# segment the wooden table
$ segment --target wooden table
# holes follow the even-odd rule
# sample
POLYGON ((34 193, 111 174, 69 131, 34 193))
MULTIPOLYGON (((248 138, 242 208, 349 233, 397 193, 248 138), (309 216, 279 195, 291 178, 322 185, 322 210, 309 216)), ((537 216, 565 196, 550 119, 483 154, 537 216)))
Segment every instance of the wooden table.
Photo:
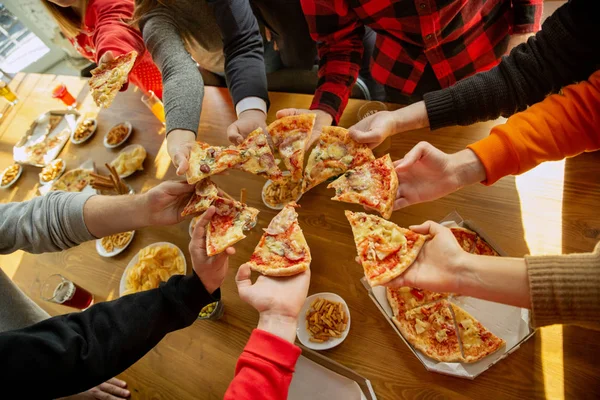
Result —
MULTIPOLYGON (((542 329, 511 356, 472 381, 427 372, 391 328, 372 302, 360 282, 363 270, 354 262, 355 250, 350 229, 342 210, 359 208, 329 200, 333 193, 322 184, 302 198, 299 218, 313 256, 310 294, 325 291, 339 293, 349 305, 352 317, 351 331, 343 345, 322 353, 370 379, 379 399, 416 398, 600 398, 600 367, 595 359, 600 352, 599 337, 595 332, 576 327, 550 327, 542 329)), ((416 205, 394 213, 393 221, 405 227, 429 219, 438 220, 454 210, 482 226, 510 255, 519 256, 529 253, 590 251, 600 238, 600 153, 590 153, 561 162, 546 164, 518 178, 505 178, 492 187, 472 186, 432 203, 416 205)), ((264 206, 259 197, 263 179, 237 171, 214 179, 229 193, 239 193, 240 188, 248 187, 248 204, 260 209, 258 225, 237 247, 237 254, 231 258, 228 276, 222 289, 226 315, 218 322, 197 322, 188 328, 171 334, 120 377, 127 380, 134 398, 189 399, 220 399, 233 376, 235 363, 257 321, 257 313, 238 298, 234 278, 237 266, 248 259, 261 234, 275 213, 264 206)), ((61 253, 33 255, 20 252, 0 258, 0 264, 21 288, 52 315, 70 312, 67 308, 39 300, 39 282, 50 274, 60 272, 94 293, 97 301, 116 298, 121 275, 130 258, 141 248, 156 241, 169 240, 186 251, 189 242, 187 221, 175 226, 140 230, 128 250, 115 258, 105 259, 98 256, 92 242, 61 253)), ((164 146, 162 127, 140 100, 141 93, 131 90, 118 96, 111 108, 100 112, 98 132, 89 142, 78 146, 68 144, 60 155, 71 168, 92 157, 98 167, 114 158, 118 150, 106 150, 102 144, 102 137, 112 125, 128 119, 136 129, 129 143, 143 144, 149 153, 142 173, 137 173, 127 180, 139 193, 175 175, 164 146)), ((84 81, 77 78, 33 75, 18 75, 13 85, 21 100, 0 127, 0 169, 12 163, 12 147, 36 116, 52 108, 62 107, 48 95, 52 86, 62 80, 87 108, 90 104, 84 81)), ((428 141, 447 152, 454 152, 487 135, 491 127, 501 120, 467 127, 454 127, 432 132, 423 130, 394 136, 391 154, 394 160, 400 158, 420 140, 428 141)), ((220 88, 206 88, 199 138, 214 144, 226 144, 225 129, 235 116, 228 93, 220 88)), ((0 193, 0 202, 28 200, 36 195, 39 168, 27 167, 15 188, 0 193)), ((269 121, 273 121, 276 110, 286 107, 308 107, 311 96, 272 92, 269 121)), ((348 127, 356 121, 357 110, 365 102, 351 100, 339 125, 348 127)))

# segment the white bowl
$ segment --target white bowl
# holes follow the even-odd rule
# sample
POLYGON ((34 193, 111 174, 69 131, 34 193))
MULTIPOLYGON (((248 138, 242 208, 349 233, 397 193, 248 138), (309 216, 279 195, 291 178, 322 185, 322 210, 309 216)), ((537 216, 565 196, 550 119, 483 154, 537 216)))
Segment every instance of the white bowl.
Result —
POLYGON ((132 132, 132 126, 130 122, 126 121, 125 122, 119 123, 110 128, 110 130, 105 134, 103 139, 103 143, 106 148, 110 148, 110 149, 119 147, 120 146, 127 141, 130 136, 132 132), (128 128, 128 132, 122 141, 116 144, 109 144, 107 141, 108 134, 111 130, 120 125, 124 125, 128 128))
POLYGON ((81 144, 87 141, 95 134, 97 127, 97 122, 95 118, 87 118, 83 119, 77 124, 75 128, 71 134, 70 139, 71 143, 76 144, 81 144), (84 138, 80 140, 76 140, 74 137, 75 131, 76 131, 78 126, 86 120, 92 120, 93 122, 93 126, 91 132, 84 138))
MULTIPOLYGON (((267 207, 274 210, 280 210, 284 208, 287 204, 287 202, 274 206, 271 205, 265 200, 264 193, 268 186, 273 185, 273 181, 269 179, 263 186, 262 190, 261 191, 261 197, 264 204, 267 207)), ((289 176, 291 173, 288 171, 283 171, 283 176, 289 176)), ((298 202, 301 198, 303 194, 302 192, 295 201, 298 202)))
MULTIPOLYGON (((41 185, 48 185, 53 183, 61 177, 64 173, 66 169, 66 163, 64 160, 60 159, 56 159, 49 163, 49 165, 51 165, 57 163, 58 161, 62 161, 63 162, 63 166, 62 168, 57 175, 53 180, 47 182, 42 180, 42 179, 40 175, 39 181, 41 185)), ((40 174, 41 175, 41 171, 40 174)))
MULTIPOLYGON (((22 174, 23 170, 24 169, 22 165, 18 164, 16 165, 19 165, 19 169, 17 174, 15 178, 12 181, 5 185, 0 185, 0 189, 7 189, 17 182, 22 174)), ((8 168, 10 168, 12 165, 4 169, 0 175, 0 183, 4 175, 8 168)))
POLYGON ((101 243, 102 239, 97 239, 96 242, 96 249, 99 255, 103 257, 112 257, 117 255, 124 251, 130 244, 132 242, 133 238, 135 235, 135 230, 134 230, 128 242, 126 243, 124 247, 120 248, 116 248, 111 252, 106 251, 104 247, 103 247, 101 243))
POLYGON ((307 298, 301 310, 298 318, 297 337, 302 344, 308 348, 315 350, 326 350, 335 347, 344 341, 348 334, 349 333, 351 320, 349 309, 345 301, 337 294, 326 292, 325 292, 312 295, 307 298), (309 340, 311 336, 306 327, 306 312, 309 310, 312 303, 316 298, 322 298, 340 303, 342 303, 344 311, 348 317, 348 321, 346 330, 342 332, 340 338, 331 338, 327 341, 322 343, 316 343, 309 340))
MULTIPOLYGON (((126 289, 126 278, 130 270, 137 262, 139 258, 139 253, 144 249, 141 249, 130 261, 125 269, 123 273, 120 281, 119 292, 119 296, 122 296, 126 289)), ((180 256, 183 260, 184 269, 187 274, 187 263, 184 254, 179 247, 171 243, 167 242, 157 242, 145 247, 145 248, 163 245, 167 245, 169 247, 176 248, 178 251, 180 256)))
MULTIPOLYGON (((119 155, 122 153, 126 153, 131 151, 135 148, 140 147, 145 149, 142 145, 138 144, 132 144, 122 149, 118 154, 119 155)), ((140 171, 139 168, 128 173, 121 175, 118 176, 121 178, 126 178, 132 175, 138 171, 140 171)), ((118 156, 110 162, 111 167, 113 165, 112 164, 116 159, 118 156)), ((142 166, 145 159, 145 157, 143 161, 142 162, 142 166)), ((147 156, 147 150, 146 152, 146 158, 147 156)))

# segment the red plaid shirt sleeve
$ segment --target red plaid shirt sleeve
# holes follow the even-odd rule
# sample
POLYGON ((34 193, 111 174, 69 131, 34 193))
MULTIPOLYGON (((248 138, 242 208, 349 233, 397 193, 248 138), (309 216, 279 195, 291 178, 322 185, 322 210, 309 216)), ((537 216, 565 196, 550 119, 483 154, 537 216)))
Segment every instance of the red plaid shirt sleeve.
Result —
POLYGON ((317 89, 310 110, 318 109, 329 113, 337 124, 345 108, 353 86, 357 78, 364 50, 363 45, 364 27, 355 14, 353 10, 349 9, 345 0, 300 0, 308 24, 311 37, 316 41, 320 60, 318 75, 319 79, 317 89))
POLYGON ((512 5, 514 14, 514 18, 512 30, 512 34, 535 33, 541 29, 541 20, 543 8, 543 0, 512 0, 512 5))

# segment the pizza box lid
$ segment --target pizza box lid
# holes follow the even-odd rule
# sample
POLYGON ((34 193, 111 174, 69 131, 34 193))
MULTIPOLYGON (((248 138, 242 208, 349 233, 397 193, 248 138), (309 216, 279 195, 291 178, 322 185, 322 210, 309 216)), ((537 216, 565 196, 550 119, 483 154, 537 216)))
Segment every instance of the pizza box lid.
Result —
MULTIPOLYGON (((506 341, 506 346, 495 353, 475 363, 459 363, 439 362, 426 356, 412 346, 402 335, 392 320, 393 314, 387 299, 385 287, 381 286, 371 288, 364 277, 360 280, 368 292, 369 296, 394 330, 428 371, 468 379, 474 379, 482 373, 514 352, 527 340, 533 336, 535 332, 530 323, 530 311, 526 309, 483 300, 465 296, 451 296, 448 300, 464 309, 472 315, 493 333, 506 341)), ((459 226, 473 230, 483 238, 502 256, 508 255, 482 230, 472 221, 463 219, 455 210, 440 222, 447 226, 459 226)))
POLYGON ((302 354, 298 360, 288 394, 288 400, 303 400, 307 399, 316 400, 377 400, 370 381, 354 371, 331 359, 298 343, 297 344, 302 350, 302 354))

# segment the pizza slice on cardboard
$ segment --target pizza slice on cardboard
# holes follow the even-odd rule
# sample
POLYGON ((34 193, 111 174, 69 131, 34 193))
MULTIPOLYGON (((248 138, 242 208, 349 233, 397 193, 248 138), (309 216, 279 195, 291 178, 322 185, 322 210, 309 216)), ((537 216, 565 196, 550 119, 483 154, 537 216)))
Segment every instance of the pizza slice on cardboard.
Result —
POLYGON ((360 144, 352 139, 346 129, 338 127, 327 126, 323 128, 318 144, 310 153, 304 175, 302 192, 305 192, 330 178, 341 174, 345 172, 349 169, 355 168, 375 159, 371 149, 366 144, 360 144))
POLYGON ((487 329, 478 321, 463 309, 454 304, 450 304, 454 315, 464 355, 464 361, 469 363, 478 361, 488 356, 497 351, 505 345, 505 341, 492 333, 487 329))
POLYGON ((88 83, 90 87, 92 97, 98 106, 104 108, 108 108, 115 98, 117 94, 128 80, 128 76, 134 65, 138 54, 135 50, 128 53, 117 57, 111 61, 102 64, 91 71, 91 77, 88 83))
POLYGON ((312 130, 315 122, 316 114, 302 114, 281 118, 275 121, 268 126, 268 132, 272 139, 274 145, 283 159, 286 168, 290 171, 292 180, 298 182, 302 180, 306 144, 312 133, 312 130))
POLYGON ((386 286, 386 295, 389 304, 395 317, 402 316, 408 310, 415 308, 444 299, 448 298, 449 294, 445 293, 440 293, 422 289, 409 287, 391 288, 386 286))
POLYGON ((265 134, 260 127, 250 133, 246 139, 238 146, 241 158, 241 162, 234 167, 256 175, 262 176, 275 182, 280 182, 283 177, 282 172, 278 167, 268 142, 265 134))

